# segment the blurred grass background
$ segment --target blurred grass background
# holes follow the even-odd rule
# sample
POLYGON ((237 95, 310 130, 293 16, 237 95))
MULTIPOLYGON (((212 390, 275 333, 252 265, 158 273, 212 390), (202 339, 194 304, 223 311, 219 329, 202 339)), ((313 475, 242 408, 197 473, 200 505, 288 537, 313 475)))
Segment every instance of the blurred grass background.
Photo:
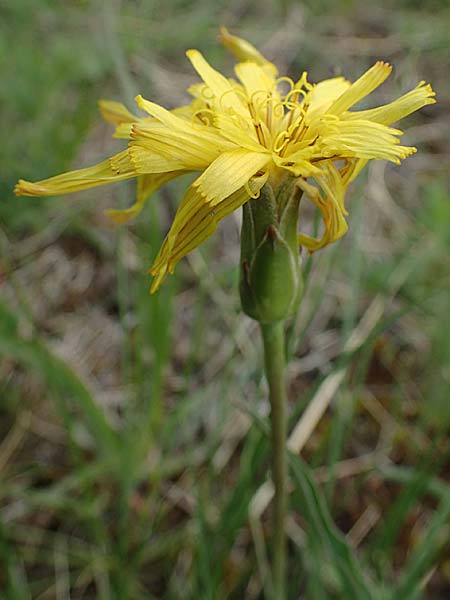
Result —
POLYGON ((2 0, 0 7, 0 119, 3 135, 0 150, 0 599, 263 599, 270 533, 265 482, 268 460, 266 387, 261 369, 261 351, 256 325, 240 313, 236 287, 240 214, 229 217, 211 241, 185 259, 158 295, 149 298, 147 270, 168 227, 186 182, 171 184, 156 195, 140 218, 128 228, 112 229, 102 209, 129 203, 134 191, 132 184, 105 187, 58 199, 14 198, 11 191, 18 177, 33 180, 92 163, 121 149, 96 111, 98 97, 131 102, 137 91, 171 108, 187 101, 184 91, 196 78, 183 54, 186 48, 199 47, 213 64, 231 74, 232 62, 216 41, 219 23, 251 41, 293 77, 306 69, 312 82, 339 72, 353 80, 379 58, 393 62, 396 70, 371 101, 386 102, 425 79, 432 83, 439 101, 407 119, 404 141, 420 149, 399 168, 376 161, 353 186, 349 195, 350 231, 343 241, 304 261, 307 289, 301 312, 289 328, 292 493, 289 523, 290 553, 290 597, 316 600, 450 598, 450 451, 449 204, 450 8, 447 0, 389 0, 376 4, 357 0, 292 2, 149 0, 91 2, 78 0, 2 0))

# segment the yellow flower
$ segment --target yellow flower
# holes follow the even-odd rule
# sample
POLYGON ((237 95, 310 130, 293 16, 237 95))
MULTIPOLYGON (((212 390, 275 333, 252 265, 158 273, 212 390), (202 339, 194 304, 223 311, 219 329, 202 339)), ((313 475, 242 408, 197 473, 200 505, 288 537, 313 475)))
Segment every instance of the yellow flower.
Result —
POLYGON ((169 111, 141 96, 136 97, 137 105, 149 116, 137 118, 118 102, 100 101, 100 109, 105 119, 116 125, 115 137, 129 139, 128 148, 100 164, 33 183, 20 180, 15 188, 16 195, 47 196, 63 194, 134 177, 138 179, 137 200, 129 209, 106 211, 114 221, 122 223, 139 213, 148 197, 164 183, 187 172, 201 173, 185 193, 168 234, 150 271, 154 278, 151 292, 155 291, 179 260, 213 233, 219 221, 248 201, 257 201, 262 186, 268 181, 277 182, 288 176, 294 177, 307 198, 317 206, 323 219, 324 233, 317 239, 300 233, 298 243, 312 252, 340 238, 347 230, 344 196, 347 188, 369 159, 386 159, 397 164, 417 149, 399 144, 400 131, 389 126, 435 100, 431 86, 421 82, 417 87, 389 104, 369 110, 351 111, 352 107, 378 87, 391 73, 391 65, 379 61, 352 84, 340 76, 310 85, 304 72, 297 82, 287 77, 279 77, 276 67, 265 59, 250 43, 228 33, 224 27, 221 31, 222 42, 241 60, 234 68, 238 81, 227 78, 210 66, 197 50, 188 50, 186 55, 203 81, 188 88, 193 100, 190 105, 169 111))

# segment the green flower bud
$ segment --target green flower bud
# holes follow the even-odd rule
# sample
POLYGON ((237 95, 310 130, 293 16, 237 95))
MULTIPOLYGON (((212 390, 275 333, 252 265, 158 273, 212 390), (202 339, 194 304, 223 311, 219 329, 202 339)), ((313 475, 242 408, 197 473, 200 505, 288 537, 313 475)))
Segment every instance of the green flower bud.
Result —
POLYGON ((268 184, 263 187, 259 198, 248 201, 243 207, 243 221, 241 235, 241 253, 240 292, 242 307, 247 315, 262 323, 270 323, 286 319, 297 311, 303 292, 303 285, 298 248, 297 227, 301 192, 295 185, 295 178, 289 178, 276 188, 268 184))

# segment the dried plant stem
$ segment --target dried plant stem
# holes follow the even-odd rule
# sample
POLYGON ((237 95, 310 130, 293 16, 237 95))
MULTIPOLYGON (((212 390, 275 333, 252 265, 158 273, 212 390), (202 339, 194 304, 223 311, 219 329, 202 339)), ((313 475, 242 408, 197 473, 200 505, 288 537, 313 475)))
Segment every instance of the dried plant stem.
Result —
POLYGON ((265 365, 265 371, 269 386, 271 413, 272 463, 272 477, 275 490, 273 521, 272 561, 273 597, 277 600, 286 600, 286 550, 287 542, 285 532, 285 524, 287 509, 287 468, 286 445, 287 429, 286 408, 287 398, 284 377, 285 359, 284 336, 284 322, 280 321, 275 323, 261 324, 261 329, 264 347, 265 365))

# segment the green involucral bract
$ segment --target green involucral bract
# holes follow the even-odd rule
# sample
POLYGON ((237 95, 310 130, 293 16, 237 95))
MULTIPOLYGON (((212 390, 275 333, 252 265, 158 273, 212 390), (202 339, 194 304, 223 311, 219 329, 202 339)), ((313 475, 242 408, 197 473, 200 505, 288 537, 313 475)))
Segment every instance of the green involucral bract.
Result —
POLYGON ((277 187, 273 187, 268 183, 263 187, 259 198, 248 201, 243 207, 243 220, 241 236, 240 289, 242 308, 247 315, 262 323, 271 323, 286 319, 297 311, 303 292, 303 285, 297 239, 297 227, 301 192, 295 184, 295 179, 290 177, 277 187))

